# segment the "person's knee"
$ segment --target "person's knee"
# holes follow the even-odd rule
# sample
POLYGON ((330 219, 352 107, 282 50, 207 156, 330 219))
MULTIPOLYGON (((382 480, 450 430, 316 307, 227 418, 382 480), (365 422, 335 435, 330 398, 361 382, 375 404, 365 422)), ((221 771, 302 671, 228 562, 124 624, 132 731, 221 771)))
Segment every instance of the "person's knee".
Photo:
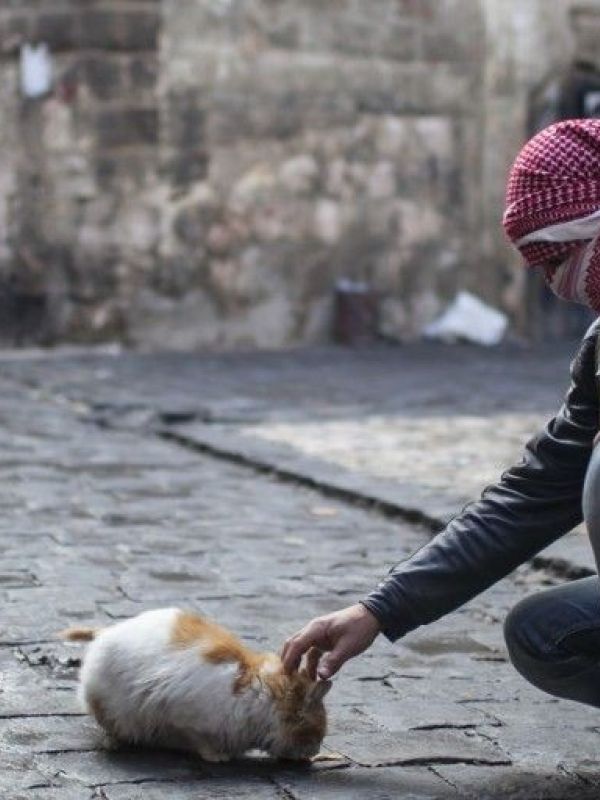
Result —
POLYGON ((520 654, 531 650, 529 643, 531 638, 529 630, 531 625, 531 616, 530 612, 531 602, 531 598, 526 598, 513 607, 508 614, 504 623, 504 636, 509 655, 513 662, 520 654))
POLYGON ((600 668, 597 663, 600 650, 600 634, 597 627, 600 605, 598 578, 594 576, 551 588, 520 601, 508 614, 504 627, 505 638, 511 662, 516 669, 527 681, 541 690, 552 695, 590 704, 600 708, 600 668))
POLYGON ((560 660, 560 654, 557 650, 552 633, 548 626, 549 622, 547 604, 543 594, 531 596, 520 601, 507 615, 504 625, 504 635, 510 659, 513 665, 528 681, 541 688, 545 688, 545 677, 547 664, 560 660))

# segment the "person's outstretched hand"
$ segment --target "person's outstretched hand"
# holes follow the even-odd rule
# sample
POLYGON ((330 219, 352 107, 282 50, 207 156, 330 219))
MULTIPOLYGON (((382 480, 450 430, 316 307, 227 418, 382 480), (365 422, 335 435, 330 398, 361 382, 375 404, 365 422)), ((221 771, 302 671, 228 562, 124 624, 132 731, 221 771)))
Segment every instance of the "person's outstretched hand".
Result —
POLYGON ((381 630, 379 623, 373 614, 360 603, 333 613, 314 619, 285 642, 282 652, 282 660, 285 671, 291 673, 299 668, 303 654, 307 654, 306 667, 311 678, 327 680, 333 676, 347 660, 365 651, 372 643, 381 630))

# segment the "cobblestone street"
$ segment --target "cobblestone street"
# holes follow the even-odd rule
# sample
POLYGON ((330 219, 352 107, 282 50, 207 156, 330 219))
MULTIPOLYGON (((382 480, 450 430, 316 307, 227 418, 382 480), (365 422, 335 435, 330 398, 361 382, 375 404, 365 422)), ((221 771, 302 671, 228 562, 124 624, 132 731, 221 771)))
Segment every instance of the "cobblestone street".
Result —
POLYGON ((359 600, 391 565, 420 547, 444 521, 518 455, 520 445, 557 406, 568 381, 569 348, 562 345, 529 351, 418 347, 213 356, 149 356, 103 352, 0 355, 1 492, 0 568, 3 614, 0 623, 0 797, 12 800, 158 800, 165 798, 285 798, 289 800, 371 798, 597 798, 600 791, 600 719, 596 710, 550 698, 527 685, 508 663, 500 626, 507 611, 521 596, 568 577, 591 574, 593 560, 583 533, 576 532, 451 616, 392 645, 382 639, 340 673, 328 698, 330 729, 320 759, 308 770, 257 758, 217 767, 180 754, 105 750, 95 725, 78 710, 74 689, 81 649, 55 641, 55 633, 71 624, 105 624, 160 605, 184 605, 207 613, 259 648, 279 648, 284 638, 312 617, 359 600))

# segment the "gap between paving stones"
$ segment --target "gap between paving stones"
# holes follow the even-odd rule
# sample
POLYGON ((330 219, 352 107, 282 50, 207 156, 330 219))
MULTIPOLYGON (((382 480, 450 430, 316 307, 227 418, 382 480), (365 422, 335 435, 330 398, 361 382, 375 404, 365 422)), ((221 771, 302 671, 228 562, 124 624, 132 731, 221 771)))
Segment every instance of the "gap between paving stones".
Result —
MULTIPOLYGON (((312 489, 326 497, 342 501, 361 509, 370 511, 391 520, 396 519, 421 526, 432 536, 442 530, 449 520, 430 513, 424 509, 398 504, 384 498, 344 485, 343 479, 335 482, 321 479, 298 468, 292 469, 268 458, 264 444, 257 442, 256 446, 262 451, 260 455, 251 453, 251 449, 255 443, 249 440, 242 442, 241 437, 230 434, 218 434, 216 439, 222 439, 221 443, 208 433, 204 439, 197 432, 199 426, 195 425, 193 437, 166 425, 155 427, 156 435, 187 449, 241 466, 260 474, 268 475, 286 483, 312 489)), ((545 572, 558 579, 573 580, 594 575, 594 570, 572 564, 563 559, 544 556, 536 556, 527 563, 536 571, 545 572)), ((335 469, 340 475, 343 470, 335 469)))

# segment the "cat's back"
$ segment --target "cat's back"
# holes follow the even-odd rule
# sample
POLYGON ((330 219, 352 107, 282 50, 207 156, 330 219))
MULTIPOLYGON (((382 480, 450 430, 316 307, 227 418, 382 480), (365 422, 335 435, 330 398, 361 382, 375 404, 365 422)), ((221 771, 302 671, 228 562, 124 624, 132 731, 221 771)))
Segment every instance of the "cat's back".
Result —
POLYGON ((174 736, 173 731, 191 731, 200 721, 206 730, 219 731, 225 718, 233 718, 239 697, 253 677, 262 658, 246 649, 237 638, 218 625, 197 614, 176 608, 149 611, 99 632, 86 651, 80 677, 79 693, 84 706, 107 731, 119 739, 141 742, 159 742, 174 736))
POLYGON ((130 672, 138 672, 145 664, 156 663, 156 659, 163 656, 168 650, 173 628, 180 610, 176 608, 163 608, 145 612, 100 631, 87 649, 82 668, 81 679, 84 684, 93 678, 96 673, 101 672, 107 677, 116 672, 121 676, 130 672))

